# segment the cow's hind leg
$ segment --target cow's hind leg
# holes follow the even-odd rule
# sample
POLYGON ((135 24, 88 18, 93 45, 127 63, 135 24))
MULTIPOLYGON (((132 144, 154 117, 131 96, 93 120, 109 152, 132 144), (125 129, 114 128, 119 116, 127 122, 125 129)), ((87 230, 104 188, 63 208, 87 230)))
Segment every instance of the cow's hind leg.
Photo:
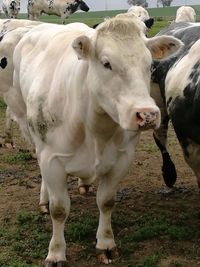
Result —
POLYGON ((64 267, 67 266, 66 257, 66 245, 64 237, 64 228, 65 222, 69 214, 70 208, 70 200, 69 195, 67 190, 66 179, 66 174, 64 169, 60 162, 56 158, 52 160, 50 165, 48 160, 50 153, 42 152, 40 156, 40 160, 39 162, 43 179, 48 191, 49 199, 49 208, 53 226, 53 232, 51 240, 49 246, 49 250, 48 255, 45 262, 45 266, 51 267, 56 266, 64 267))
POLYGON ((11 113, 9 107, 7 107, 6 110, 6 118, 5 133, 3 138, 3 142, 2 146, 6 147, 7 148, 14 148, 13 135, 13 121, 11 113))
POLYGON ((153 136, 156 143, 161 153, 163 162, 162 167, 162 173, 165 184, 169 187, 172 188, 176 181, 177 177, 175 166, 170 157, 169 153, 167 149, 167 137, 168 127, 169 117, 167 112, 167 108, 165 102, 165 96, 161 95, 161 91, 159 85, 156 83, 151 83, 151 95, 160 109, 161 113, 161 123, 159 129, 155 130, 153 136))
POLYGON ((39 202, 40 209, 42 214, 46 214, 49 213, 49 196, 46 184, 45 183, 43 178, 42 180, 40 192, 40 204, 39 202))
POLYGON ((187 163, 193 171, 197 179, 198 188, 200 193, 200 145, 197 143, 190 140, 190 142, 186 145, 188 146, 183 146, 184 142, 181 143, 182 149, 183 149, 184 157, 187 163))

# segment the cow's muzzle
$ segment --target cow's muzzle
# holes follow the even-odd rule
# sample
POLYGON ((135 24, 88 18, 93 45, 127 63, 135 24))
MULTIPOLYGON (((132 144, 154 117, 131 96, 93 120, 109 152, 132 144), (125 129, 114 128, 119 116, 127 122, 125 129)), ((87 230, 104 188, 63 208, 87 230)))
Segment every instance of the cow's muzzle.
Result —
POLYGON ((141 130, 154 129, 158 128, 160 125, 160 113, 159 109, 147 108, 145 109, 140 109, 136 111, 134 116, 132 120, 132 126, 133 128, 137 128, 137 127, 141 130))

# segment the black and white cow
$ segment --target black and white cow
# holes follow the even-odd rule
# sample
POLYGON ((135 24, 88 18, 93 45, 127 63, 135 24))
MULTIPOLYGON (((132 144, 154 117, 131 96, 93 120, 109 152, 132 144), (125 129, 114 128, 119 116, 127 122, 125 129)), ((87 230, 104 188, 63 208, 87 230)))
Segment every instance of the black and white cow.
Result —
POLYGON ((195 43, 200 38, 200 23, 195 23, 181 22, 179 23, 173 23, 167 28, 161 31, 157 36, 168 35, 173 36, 181 40, 184 44, 183 48, 174 56, 161 62, 155 61, 152 68, 152 95, 155 99, 161 110, 162 120, 160 128, 154 132, 154 138, 162 154, 163 162, 162 170, 164 180, 167 186, 172 187, 176 181, 177 176, 175 167, 166 148, 168 124, 170 118, 171 120, 182 149, 186 161, 192 169, 197 177, 199 188, 200 186, 200 119, 200 64, 200 49, 199 42, 195 43))
POLYGON ((20 10, 20 0, 3 0, 2 7, 2 8, 4 12, 6 17, 9 18, 15 18, 13 19, 17 18, 17 16, 20 10))
POLYGON ((28 8, 27 6, 28 12, 28 18, 32 20, 38 20, 40 15, 43 13, 50 15, 56 15, 61 17, 61 20, 63 24, 65 23, 65 19, 67 18, 78 10, 81 10, 86 12, 90 10, 86 3, 82 0, 28 0, 28 8))

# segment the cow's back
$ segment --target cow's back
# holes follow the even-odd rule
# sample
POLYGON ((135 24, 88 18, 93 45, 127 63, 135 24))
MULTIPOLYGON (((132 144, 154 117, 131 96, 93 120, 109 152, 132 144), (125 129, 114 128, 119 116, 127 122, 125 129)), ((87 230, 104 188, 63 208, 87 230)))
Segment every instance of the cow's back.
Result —
POLYGON ((195 42, 199 39, 200 33, 200 23, 195 23, 182 22, 178 23, 173 23, 168 27, 167 28, 160 31, 157 35, 157 36, 168 35, 173 36, 181 40, 184 44, 184 46, 180 49, 178 53, 166 60, 158 62, 156 61, 153 62, 152 71, 153 69, 152 76, 152 81, 159 84, 161 91, 161 92, 164 97, 165 93, 165 79, 168 72, 173 65, 181 58, 188 53, 188 51, 195 42))
MULTIPOLYGON (((76 62, 77 58, 74 52, 71 45, 72 41, 77 37, 88 32, 89 33, 95 31, 85 25, 80 23, 74 23, 66 26, 58 25, 41 25, 37 27, 24 36, 18 45, 15 52, 14 59, 18 66, 22 63, 28 66, 24 71, 22 77, 30 76, 30 81, 35 75, 39 76, 42 72, 46 73, 44 82, 46 86, 45 85, 44 91, 52 82, 52 76, 58 68, 58 74, 61 73, 62 69, 59 69, 60 64, 65 64, 64 59, 66 55, 69 62, 69 57, 74 59, 76 62)), ((27 93, 29 86, 31 85, 27 85, 27 93)), ((72 63, 70 60, 70 65, 72 63)))
MULTIPOLYGON (((73 75, 74 69, 78 63, 78 59, 71 45, 75 38, 85 33, 92 33, 94 30, 83 24, 75 23, 69 26, 55 25, 41 25, 36 28, 24 36, 17 46, 14 54, 15 76, 15 84, 23 84, 22 93, 24 103, 26 103, 28 107, 27 112, 28 119, 38 130, 38 134, 43 141, 46 137, 47 129, 43 129, 38 121, 44 120, 48 126, 45 127, 55 129, 63 120, 67 120, 69 114, 68 125, 72 125, 69 121, 73 119, 73 110, 76 106, 74 100, 75 96, 72 90, 74 85, 80 77, 74 77, 73 75), (68 115, 66 116, 63 111, 68 115), (67 112, 65 109, 67 106, 67 112)), ((76 125, 80 124, 74 111, 76 125)), ((80 74, 84 76, 83 70, 80 74)), ((61 127, 66 127, 63 123, 61 127)), ((70 135, 75 137, 75 133, 70 135)), ((48 132, 51 136, 51 131, 48 132)), ((82 88, 80 88, 81 93, 82 88)))

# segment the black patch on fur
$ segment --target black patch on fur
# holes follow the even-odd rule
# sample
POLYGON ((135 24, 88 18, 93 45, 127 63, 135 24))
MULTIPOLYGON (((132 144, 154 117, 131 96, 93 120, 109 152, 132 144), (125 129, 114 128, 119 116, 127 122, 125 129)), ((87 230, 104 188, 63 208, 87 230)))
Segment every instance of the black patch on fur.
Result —
POLYGON ((89 11, 89 7, 87 5, 84 1, 81 1, 79 8, 83 11, 88 12, 89 11))
POLYGON ((3 39, 4 35, 2 33, 0 36, 0 43, 3 39))
POLYGON ((14 1, 13 0, 10 4, 10 9, 14 11, 16 8, 16 2, 14 1))
POLYGON ((94 29, 101 23, 98 23, 94 25, 91 27, 94 29))
POLYGON ((7 58, 5 57, 3 57, 0 62, 0 67, 3 69, 5 69, 7 65, 7 58))
POLYGON ((78 8, 83 11, 87 11, 85 12, 89 11, 89 8, 84 1, 80 0, 75 0, 74 2, 67 6, 66 11, 68 11, 72 14, 78 10, 78 8))
POLYGON ((144 21, 144 22, 146 26, 146 27, 150 29, 153 25, 154 23, 154 19, 153 18, 149 18, 149 19, 144 21))

